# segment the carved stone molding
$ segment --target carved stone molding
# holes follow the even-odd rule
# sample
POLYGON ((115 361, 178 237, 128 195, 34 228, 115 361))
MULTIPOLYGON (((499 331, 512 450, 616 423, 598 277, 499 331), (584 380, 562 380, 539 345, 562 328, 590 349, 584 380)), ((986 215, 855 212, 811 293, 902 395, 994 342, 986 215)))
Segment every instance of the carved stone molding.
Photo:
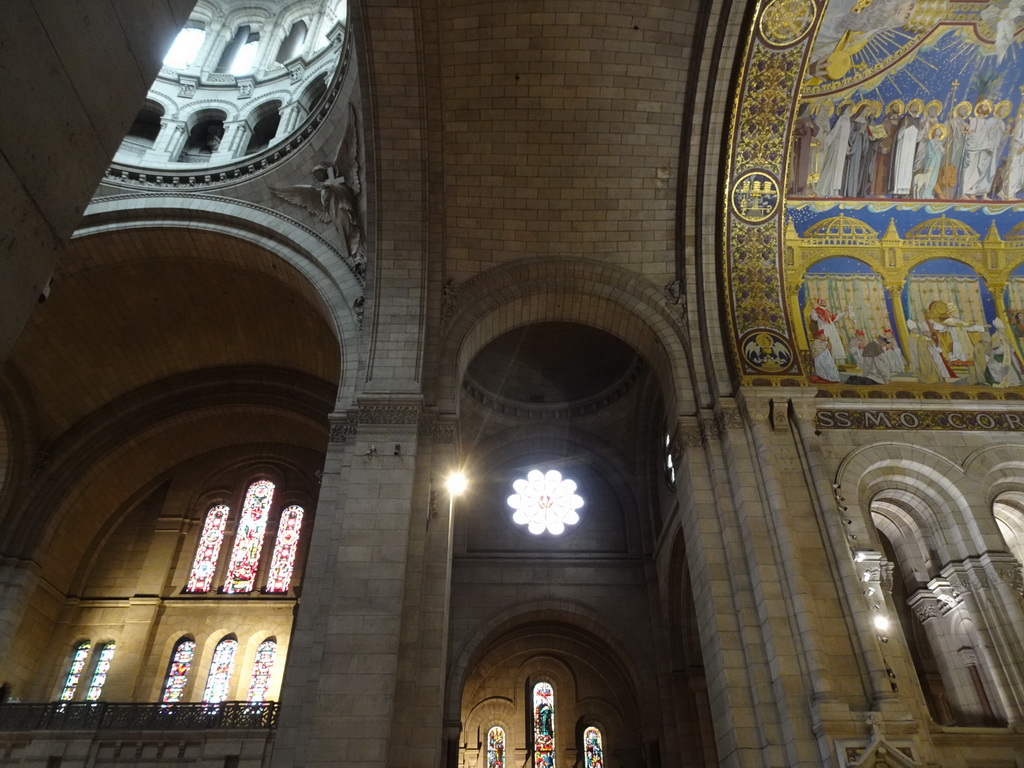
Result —
POLYGON ((458 436, 458 424, 455 422, 438 420, 437 418, 425 416, 420 422, 418 428, 418 437, 424 441, 439 445, 444 444, 456 444, 458 436))
POLYGON ((419 405, 361 405, 358 412, 360 425, 393 425, 397 426, 418 425, 421 409, 419 405))
POLYGON ((447 326, 456 312, 458 307, 458 287, 454 279, 449 279, 444 284, 442 291, 442 304, 441 313, 442 324, 447 326))
POLYGON ((719 404, 715 410, 715 418, 720 435, 727 429, 738 429, 743 428, 744 424, 743 416, 739 408, 734 405, 725 405, 719 404))
POLYGON ((332 444, 344 444, 348 442, 348 438, 353 437, 357 431, 357 425, 354 419, 350 415, 346 415, 341 417, 332 417, 330 421, 329 442, 332 444))
POLYGON ((685 416, 678 419, 672 438, 672 443, 680 449, 687 448, 694 448, 702 445, 701 436, 698 418, 691 416, 685 416))
POLYGON ((716 440, 722 438, 723 430, 716 417, 712 416, 710 417, 701 417, 699 424, 701 442, 707 442, 711 440, 716 440))
POLYGON ((978 666, 978 658, 975 649, 971 647, 962 647, 957 652, 960 662, 966 666, 978 666))
POLYGON ((908 598, 907 603, 910 606, 918 620, 923 623, 930 619, 935 618, 943 614, 938 598, 927 590, 919 590, 908 598))
POLYGON ((883 559, 879 564, 879 568, 880 572, 879 581, 881 587, 886 593, 891 595, 893 586, 894 563, 883 559))
POLYGON ((770 404, 769 415, 771 425, 773 430, 786 429, 788 422, 788 401, 773 399, 770 404))

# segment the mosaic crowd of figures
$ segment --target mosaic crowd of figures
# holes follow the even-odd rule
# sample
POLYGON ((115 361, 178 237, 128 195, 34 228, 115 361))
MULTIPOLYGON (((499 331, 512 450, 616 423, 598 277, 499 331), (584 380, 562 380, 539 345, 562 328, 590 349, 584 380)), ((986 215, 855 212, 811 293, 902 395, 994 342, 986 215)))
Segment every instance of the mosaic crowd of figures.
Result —
POLYGON ((1024 380, 1021 349, 1024 345, 1024 280, 1012 280, 1005 290, 1016 309, 1010 312, 1010 325, 996 315, 986 282, 960 262, 942 259, 922 265, 921 273, 908 275, 902 293, 894 298, 885 288, 881 278, 866 267, 861 272, 846 271, 852 258, 821 261, 813 274, 807 274, 800 292, 805 313, 815 376, 820 380, 856 384, 885 384, 903 382, 962 384, 998 387, 1018 387, 1024 380))
POLYGON ((1017 35, 1024 9, 1016 2, 957 4, 943 0, 926 3, 913 0, 835 0, 829 3, 816 35, 801 90, 802 99, 793 128, 788 190, 790 195, 825 198, 882 198, 944 200, 1020 200, 1024 190, 1024 104, 1022 97, 1021 45, 1017 35))
POLYGON ((960 101, 948 111, 940 100, 915 98, 906 103, 901 99, 893 99, 884 106, 877 99, 803 102, 794 125, 788 192, 791 196, 833 198, 882 198, 928 200, 1021 200, 1024 193, 1024 104, 1016 108, 1009 99, 998 100, 960 101))
MULTIPOLYGON (((255 589, 260 566, 263 542, 270 517, 275 487, 269 480, 260 480, 249 486, 238 521, 233 548, 227 567, 223 593, 248 593, 255 589)), ((220 504, 211 508, 206 516, 185 592, 202 593, 211 590, 218 568, 221 548, 230 514, 230 507, 220 504)), ((267 572, 265 592, 285 594, 290 588, 300 536, 303 513, 302 506, 292 505, 281 511, 272 559, 267 572)))

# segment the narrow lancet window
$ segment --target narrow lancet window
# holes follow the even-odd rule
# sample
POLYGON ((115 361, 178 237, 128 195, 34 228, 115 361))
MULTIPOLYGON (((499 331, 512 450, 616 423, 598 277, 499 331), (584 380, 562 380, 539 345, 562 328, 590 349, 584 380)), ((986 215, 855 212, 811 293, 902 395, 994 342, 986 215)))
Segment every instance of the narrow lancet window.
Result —
POLYGON ((179 641, 173 652, 167 674, 161 700, 165 703, 176 703, 182 700, 195 651, 196 644, 193 640, 186 638, 179 641))
POLYGON ((544 681, 535 685, 533 691, 534 760, 534 768, 555 768, 554 707, 554 698, 552 686, 544 681))
POLYGON ((215 649, 203 698, 204 703, 219 703, 224 701, 228 698, 231 675, 238 646, 238 641, 230 637, 222 640, 215 649))
POLYGON ((100 697, 116 648, 115 642, 108 642, 101 647, 88 691, 86 695, 86 701, 97 701, 100 697))
POLYGON ((210 590, 216 569, 221 546, 223 541, 226 523, 230 508, 221 504, 209 509, 204 525, 186 589, 187 592, 205 592, 210 590))
POLYGON ((589 727, 585 729, 583 738, 584 744, 584 768, 603 768, 603 745, 600 730, 595 727, 589 727))
POLYGON ((286 508, 281 514, 273 555, 267 579, 266 592, 287 592, 290 587, 300 533, 303 514, 303 508, 294 505, 286 508))
POLYGON ((489 729, 487 740, 487 768, 505 768, 505 733, 503 728, 496 726, 489 729))
POLYGON ((71 701, 77 689, 81 676, 86 664, 92 645, 88 642, 81 642, 75 650, 60 698, 61 701, 71 701))
POLYGON ((269 639, 258 645, 246 701, 255 702, 262 702, 266 700, 266 696, 270 686, 270 682, 276 651, 276 641, 269 639))
POLYGON ((268 516, 274 490, 274 484, 262 479, 249 487, 239 521, 224 590, 228 593, 251 592, 254 588, 268 516))

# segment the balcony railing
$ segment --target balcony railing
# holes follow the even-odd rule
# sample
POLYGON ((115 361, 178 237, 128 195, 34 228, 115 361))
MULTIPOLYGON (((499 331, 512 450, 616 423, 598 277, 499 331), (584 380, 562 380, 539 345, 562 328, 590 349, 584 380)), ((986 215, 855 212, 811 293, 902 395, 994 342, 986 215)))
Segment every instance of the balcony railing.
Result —
POLYGON ((0 704, 0 731, 46 731, 177 730, 218 729, 271 729, 276 726, 277 702, 224 702, 217 704, 189 703, 166 704, 148 703, 143 704, 102 702, 88 703, 55 702, 42 704, 10 703, 0 704))

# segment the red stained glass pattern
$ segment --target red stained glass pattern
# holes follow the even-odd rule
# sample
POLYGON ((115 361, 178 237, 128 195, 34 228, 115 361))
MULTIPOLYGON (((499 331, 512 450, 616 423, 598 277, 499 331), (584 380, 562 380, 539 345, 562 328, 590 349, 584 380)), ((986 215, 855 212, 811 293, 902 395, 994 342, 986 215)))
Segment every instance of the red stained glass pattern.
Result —
POLYGON ((203 698, 204 703, 218 703, 226 700, 228 696, 231 675, 234 661, 238 646, 237 640, 230 638, 224 638, 215 649, 203 698))
POLYGON ((276 652, 276 642, 268 639, 259 645, 257 650, 246 701, 255 702, 264 702, 270 685, 270 680, 276 652))
POLYGON ((603 749, 601 733, 596 727, 587 727, 584 732, 584 768, 603 768, 603 749))
POLYGON ((115 642, 108 642, 101 647, 90 685, 86 695, 86 701, 97 701, 100 697, 116 648, 115 642))
POLYGON ((76 648, 60 698, 61 701, 71 701, 73 698, 89 655, 91 648, 91 643, 87 642, 83 642, 76 648))
POLYGON ((174 651, 167 675, 161 702, 168 703, 180 702, 183 697, 183 693, 191 667, 196 645, 194 641, 186 639, 179 642, 174 651))
POLYGON ((210 509, 207 515, 186 589, 187 592, 205 592, 210 590, 215 573, 220 550, 222 544, 229 508, 223 505, 219 505, 210 509))
POLYGON ((288 506, 281 514, 280 521, 266 587, 266 592, 285 592, 289 590, 298 545, 303 514, 303 509, 298 506, 288 506))
POLYGON ((555 768, 554 709, 554 699, 552 686, 544 681, 534 685, 533 696, 534 752, 534 768, 555 768))
POLYGON ((487 746, 487 768, 505 768, 505 731, 500 727, 494 726, 488 731, 487 746))
POLYGON ((267 521, 274 490, 274 484, 264 479, 251 485, 247 493, 238 525, 224 589, 228 593, 251 592, 254 588, 267 521))

